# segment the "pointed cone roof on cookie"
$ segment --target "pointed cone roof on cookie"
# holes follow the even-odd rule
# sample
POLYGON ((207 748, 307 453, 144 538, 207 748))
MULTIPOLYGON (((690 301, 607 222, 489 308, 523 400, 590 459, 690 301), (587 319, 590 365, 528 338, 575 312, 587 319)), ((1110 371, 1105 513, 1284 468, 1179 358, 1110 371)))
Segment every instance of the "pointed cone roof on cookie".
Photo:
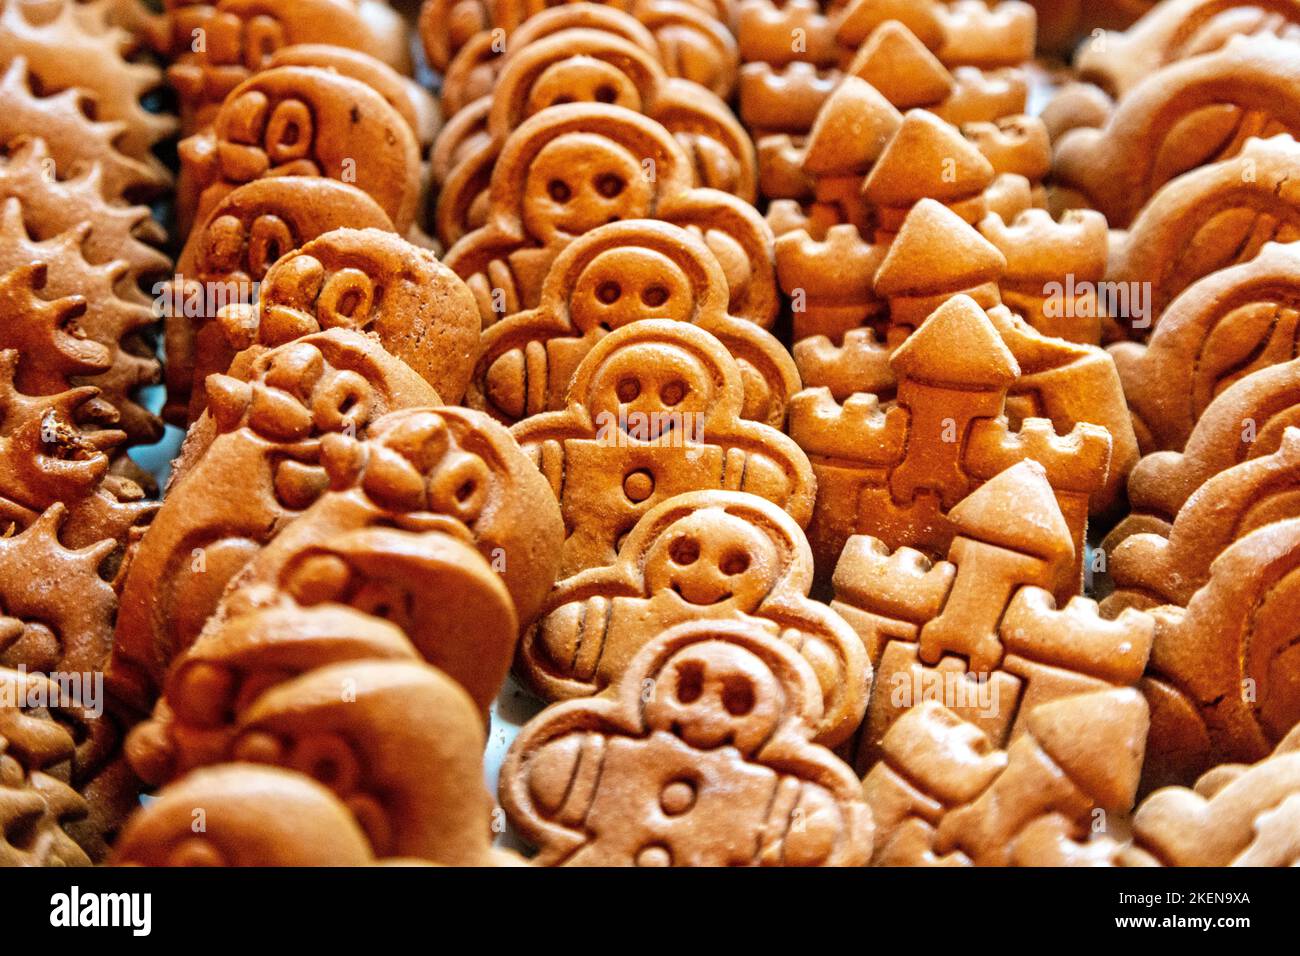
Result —
POLYGON ((919 201, 908 213, 875 277, 874 287, 877 294, 886 297, 971 289, 988 282, 998 282, 1005 274, 1007 263, 1002 253, 976 230, 945 205, 933 199, 926 198, 919 201))
POLYGON ((905 26, 928 48, 937 49, 943 44, 944 38, 943 26, 934 8, 936 4, 914 0, 851 0, 847 5, 836 29, 835 40, 843 46, 856 47, 863 43, 881 24, 890 21, 897 21, 905 26))
POLYGON ((1139 780, 1149 719, 1147 706, 1141 694, 1129 687, 1093 692, 1048 702, 1033 708, 1027 716, 1027 730, 1049 756, 1086 795, 1108 810, 1127 811, 1132 805, 1139 780))
POLYGON ((902 115, 885 97, 866 81, 850 76, 843 80, 820 109, 810 135, 802 167, 805 172, 814 175, 858 171, 864 173, 878 158, 902 123, 902 115))
POLYGON ((948 385, 975 390, 1004 389, 1016 380, 1019 370, 1014 358, 1003 342, 982 308, 968 295, 955 295, 932 313, 895 351, 889 361, 896 376, 935 385, 948 385))
POLYGON ((926 110, 917 109, 906 112, 898 130, 864 182, 861 193, 870 201, 881 206, 907 206, 926 196, 945 201, 961 200, 977 195, 993 182, 995 174, 992 166, 975 145, 963 137, 957 128, 926 110))
POLYGON ((1042 465, 1030 459, 1010 467, 983 484, 956 505, 949 514, 960 536, 997 545, 1049 560, 1073 557, 1075 551, 1072 536, 1042 465))
POLYGON ((899 110, 939 103, 948 98, 955 83, 950 72, 911 31, 898 21, 888 21, 878 27, 856 53, 847 72, 872 84, 899 110))

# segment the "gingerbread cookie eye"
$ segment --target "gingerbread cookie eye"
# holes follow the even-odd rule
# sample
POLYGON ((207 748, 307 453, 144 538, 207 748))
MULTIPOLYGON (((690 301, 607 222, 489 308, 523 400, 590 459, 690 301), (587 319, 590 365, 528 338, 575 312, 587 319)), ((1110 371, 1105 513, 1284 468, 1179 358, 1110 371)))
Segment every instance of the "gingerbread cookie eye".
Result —
POLYGON ((607 250, 596 256, 577 279, 570 301, 570 314, 575 328, 582 332, 600 328, 608 331, 645 318, 661 318, 685 321, 690 319, 695 306, 693 285, 679 264, 657 250, 629 246, 607 250))
POLYGON ((286 99, 277 104, 267 124, 264 139, 265 149, 270 162, 276 166, 308 157, 314 137, 314 126, 310 108, 302 100, 286 99))
POLYGON ((295 247, 296 243, 289 225, 276 214, 266 213, 255 218, 249 230, 246 258, 248 275, 255 281, 259 281, 280 257, 295 247))
POLYGON ((530 167, 524 187, 523 219, 527 230, 547 241, 557 238, 573 238, 608 222, 645 216, 650 210, 653 189, 638 160, 629 150, 603 137, 584 133, 573 133, 556 138, 539 152, 530 167))
POLYGON ((775 676, 764 662, 745 649, 719 642, 709 642, 691 646, 679 652, 665 664, 656 681, 654 693, 645 706, 646 725, 653 730, 671 730, 691 746, 706 750, 731 745, 747 756, 758 749, 774 732, 784 709, 784 691, 775 676))
POLYGON ((588 56, 576 56, 551 65, 537 77, 528 96, 526 112, 530 115, 548 107, 576 102, 594 102, 615 105, 640 111, 643 106, 641 95, 628 75, 607 62, 588 56))
POLYGON ((342 327, 365 329, 370 319, 375 297, 375 284, 365 272, 354 268, 342 268, 327 279, 316 301, 316 315, 321 328, 342 327))
POLYGON ((244 26, 242 55, 245 67, 250 71, 255 71, 263 67, 274 52, 285 45, 285 33, 283 25, 277 20, 269 16, 259 14, 250 18, 244 26))

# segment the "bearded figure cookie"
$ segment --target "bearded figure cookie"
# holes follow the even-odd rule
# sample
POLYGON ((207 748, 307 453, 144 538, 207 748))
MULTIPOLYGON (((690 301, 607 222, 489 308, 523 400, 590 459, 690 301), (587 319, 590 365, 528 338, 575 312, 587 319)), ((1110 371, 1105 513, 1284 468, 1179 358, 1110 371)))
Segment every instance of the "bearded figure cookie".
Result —
POLYGON ((1000 748, 1024 731, 1024 717, 1043 702, 1110 687, 1134 687, 1140 680, 1152 646, 1154 623, 1148 616, 1132 609, 1112 620, 1100 618, 1096 604, 1073 592, 1057 600, 1050 591, 1073 566, 1073 542, 1041 467, 1027 461, 988 481, 955 507, 949 516, 957 528, 946 561, 933 562, 913 548, 890 549, 876 537, 850 537, 834 571, 835 609, 858 633, 875 668, 876 682, 857 750, 857 766, 865 772, 879 757, 890 727, 923 701, 936 700, 979 727, 1000 748))
POLYGON ((743 417, 780 428, 784 423, 787 403, 799 387, 798 373, 788 353, 774 337, 752 323, 728 313, 726 277, 705 242, 686 230, 655 220, 635 220, 601 226, 577 239, 559 255, 546 278, 538 308, 513 315, 483 331, 466 403, 510 424, 538 413, 563 409, 574 370, 607 333, 644 319, 671 319, 699 326, 718 338, 740 365, 744 386, 743 417))
POLYGON ((689 81, 669 78, 655 58, 631 42, 599 30, 573 28, 545 37, 508 55, 490 99, 466 107, 484 118, 478 127, 459 121, 442 132, 433 164, 441 184, 437 226, 439 239, 448 247, 472 229, 482 225, 487 213, 489 185, 493 167, 507 138, 524 120, 549 106, 578 102, 609 103, 640 112, 663 124, 689 156, 693 185, 720 189, 751 203, 756 199, 756 163, 750 139, 723 101, 689 81))
POLYGON ((413 369, 446 401, 459 401, 466 389, 481 326, 474 299, 462 281, 431 254, 391 232, 373 229, 336 229, 311 240, 279 259, 262 278, 257 304, 232 304, 216 316, 229 348, 223 356, 214 356, 209 348, 201 357, 196 379, 225 370, 236 353, 255 346, 273 348, 306 335, 333 328, 347 328, 377 336, 384 348, 413 369))
POLYGON ((194 4, 182 15, 173 15, 172 28, 177 55, 166 74, 180 101, 182 128, 188 135, 208 125, 228 95, 252 74, 266 67, 279 49, 298 44, 320 44, 369 53, 387 60, 388 67, 401 69, 409 65, 406 55, 394 58, 373 25, 362 16, 359 4, 350 0, 219 0, 210 4, 194 4), (192 30, 202 29, 206 41, 202 50, 194 51, 192 30))
MULTIPOLYGON (((325 786, 346 809, 376 857, 408 857, 450 865, 483 865, 501 858, 491 848, 490 799, 482 783, 485 730, 475 705, 461 686, 438 669, 395 652, 406 643, 400 629, 349 609, 340 609, 352 618, 323 629, 312 616, 295 615, 305 626, 302 634, 274 633, 281 641, 261 649, 225 639, 225 653, 211 660, 195 660, 174 675, 152 721, 138 726, 128 742, 128 755, 146 779, 165 782, 192 768, 248 763, 282 767, 325 786), (377 626, 390 652, 372 657, 377 626)), ((262 624, 254 620, 246 622, 252 641, 262 624)))
MULTIPOLYGON (((323 441, 322 460, 331 487, 309 511, 311 519, 291 524, 243 569, 237 584, 275 581, 300 552, 334 536, 379 527, 391 527, 414 533, 435 532, 471 545, 505 585, 521 625, 532 621, 555 580, 563 531, 559 509, 545 480, 506 429, 481 413, 457 407, 410 408, 387 415, 372 425, 365 441, 339 433, 323 441)), ((456 613, 454 607, 423 607, 419 610, 427 614, 456 613)), ((329 586, 344 587, 348 579, 335 576, 329 586)))
POLYGON ((231 763, 198 770, 161 790, 146 808, 141 808, 128 822, 113 850, 112 865, 185 867, 198 866, 368 866, 377 863, 369 840, 349 810, 328 788, 301 773, 248 763, 231 763), (195 832, 196 814, 201 814, 203 830, 195 832))
POLYGON ((628 536, 614 565, 574 575, 552 591, 536 624, 524 633, 519 651, 519 671, 549 701, 596 694, 619 679, 636 653, 662 630, 689 620, 737 620, 756 623, 794 647, 812 666, 823 692, 823 716, 817 727, 817 741, 831 747, 845 740, 860 723, 871 682, 871 668, 857 635, 822 604, 807 598, 812 581, 812 558, 801 530, 784 511, 764 499, 738 492, 700 491, 673 497, 647 512, 628 536))
POLYGON ((787 644, 756 623, 692 622, 666 630, 638 652, 621 679, 598 697, 552 705, 522 729, 507 756, 501 775, 501 800, 514 825, 539 849, 538 864, 571 866, 862 865, 870 858, 873 826, 852 772, 827 749, 810 742, 820 715, 821 693, 811 667, 787 644))
POLYGON ((321 466, 321 437, 328 432, 363 432, 376 419, 392 409, 438 403, 436 394, 421 377, 364 334, 346 329, 333 329, 252 354, 229 375, 212 376, 208 381, 210 426, 200 421, 185 448, 164 505, 140 543, 124 583, 111 676, 121 696, 141 706, 160 681, 171 658, 190 643, 213 610, 228 580, 285 524, 313 502, 327 488, 328 478, 321 466), (241 488, 237 496, 213 495, 213 488, 241 488))
POLYGON ((669 131, 653 120, 620 106, 592 103, 551 107, 523 122, 505 141, 489 184, 489 212, 485 225, 461 238, 446 254, 444 262, 468 282, 477 299, 485 326, 539 304, 542 285, 554 260, 575 238, 605 223, 629 219, 658 218, 698 233, 718 258, 728 279, 730 313, 769 326, 778 308, 772 256, 771 233, 751 205, 719 191, 694 188, 690 159, 669 131))
POLYGON ((180 146, 182 177, 177 196, 178 231, 185 232, 195 223, 203 222, 227 195, 242 184, 266 177, 302 176, 332 178, 354 185, 376 201, 399 232, 405 233, 413 224, 419 199, 420 157, 415 135, 400 113, 367 83, 318 67, 284 66, 258 72, 232 90, 213 119, 211 128, 184 140, 180 146))
POLYGON ((567 529, 559 575, 565 577, 614 562, 622 539, 646 512, 665 499, 687 491, 718 489, 751 492, 778 504, 802 527, 811 514, 816 486, 806 458, 789 438, 771 427, 742 419, 743 384, 739 367, 716 338, 700 328, 681 322, 643 319, 608 334, 583 358, 572 379, 566 410, 539 414, 514 426, 512 435, 539 466, 559 501, 567 529))
MULTIPOLYGON (((196 379, 196 364, 200 353, 229 354, 225 333, 211 324, 223 306, 251 301, 255 294, 253 283, 261 282, 272 265, 281 257, 315 237, 341 227, 392 231, 392 221, 371 198, 354 186, 320 177, 287 176, 256 180, 231 192, 189 236, 176 267, 179 278, 162 291, 169 300, 163 303, 168 399, 163 416, 175 424, 189 424, 193 392, 202 393, 203 381, 196 379)), ((201 409, 201 400, 195 409, 195 418, 201 409)))

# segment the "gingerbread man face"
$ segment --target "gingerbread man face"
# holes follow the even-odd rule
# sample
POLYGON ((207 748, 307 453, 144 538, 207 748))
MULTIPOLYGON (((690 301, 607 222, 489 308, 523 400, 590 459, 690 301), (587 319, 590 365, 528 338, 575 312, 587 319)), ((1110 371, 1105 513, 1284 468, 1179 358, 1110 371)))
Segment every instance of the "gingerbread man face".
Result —
POLYGON ((786 436, 770 427, 742 419, 744 392, 740 369, 716 337, 695 326, 679 322, 644 320, 609 333, 592 348, 574 374, 565 411, 536 415, 515 426, 514 435, 537 460, 561 501, 569 531, 562 571, 565 576, 612 562, 623 537, 646 511, 675 494, 712 487, 750 491, 776 503, 802 522, 809 513, 813 488, 809 463, 786 436))
POLYGON ((509 752, 501 774, 501 801, 519 830, 541 850, 537 861, 549 865, 854 865, 870 855, 872 823, 861 801, 856 777, 827 750, 808 741, 820 716, 820 693, 812 670, 787 644, 761 627, 739 622, 699 622, 668 629, 643 648, 619 682, 597 698, 559 704, 547 709, 523 729, 509 752))
POLYGON ((584 268, 574 285, 569 305, 571 320, 576 330, 584 333, 595 329, 612 330, 643 319, 654 318, 688 321, 694 312, 695 292, 691 279, 679 265, 663 253, 650 248, 618 247, 601 252, 584 268))
POLYGON ((646 556, 644 572, 647 589, 652 592, 671 591, 689 605, 700 608, 728 605, 746 613, 753 613, 775 584, 784 558, 770 538, 741 518, 725 513, 721 515, 695 514, 683 519, 674 526, 672 533, 658 540, 646 556))
POLYGON ((463 282, 428 253, 394 234, 374 229, 337 229, 304 244, 297 252, 287 254, 265 275, 257 305, 226 310, 220 318, 232 347, 249 347, 255 342, 272 347, 323 329, 344 328, 376 333, 386 349, 407 363, 448 400, 457 400, 463 393, 470 373, 469 360, 478 339, 480 324, 474 300, 463 282))
POLYGON ((554 139, 540 150, 531 164, 524 184, 523 225, 528 232, 548 244, 558 241, 568 241, 607 222, 646 217, 652 210, 653 188, 634 152, 602 137, 583 133, 574 133, 554 139))

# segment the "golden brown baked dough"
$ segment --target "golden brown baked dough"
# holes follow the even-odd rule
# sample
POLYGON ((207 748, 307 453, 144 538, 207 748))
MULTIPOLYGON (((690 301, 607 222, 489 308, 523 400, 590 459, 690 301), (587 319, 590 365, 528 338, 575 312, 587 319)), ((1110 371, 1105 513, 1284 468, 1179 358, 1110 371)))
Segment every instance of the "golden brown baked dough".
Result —
POLYGON ((863 865, 870 859, 873 825, 852 772, 828 750, 810 742, 821 712, 821 692, 811 667, 788 645, 756 622, 689 622, 665 631, 639 651, 618 683, 596 697, 552 705, 522 729, 502 767, 500 792, 503 807, 526 839, 538 846, 540 865, 784 865, 788 866, 863 865))

